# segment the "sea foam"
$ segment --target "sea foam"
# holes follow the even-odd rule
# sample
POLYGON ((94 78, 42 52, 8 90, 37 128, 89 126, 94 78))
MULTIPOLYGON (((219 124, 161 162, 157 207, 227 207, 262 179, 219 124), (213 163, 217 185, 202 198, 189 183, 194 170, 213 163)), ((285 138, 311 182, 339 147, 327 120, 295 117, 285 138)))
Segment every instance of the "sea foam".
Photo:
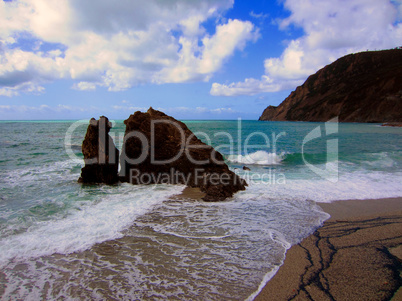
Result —
POLYGON ((184 186, 162 185, 134 186, 130 184, 122 184, 122 186, 109 189, 105 186, 103 196, 100 192, 102 187, 97 188, 99 196, 95 199, 89 199, 90 190, 88 193, 88 201, 82 201, 66 212, 64 218, 52 219, 41 221, 33 221, 27 231, 17 234, 7 236, 0 239, 0 264, 4 264, 9 260, 15 258, 28 258, 59 253, 66 254, 87 249, 97 243, 124 236, 122 232, 132 224, 136 217, 143 215, 156 204, 165 200, 174 194, 180 193, 184 186))
POLYGON ((309 200, 321 203, 326 203, 335 201, 357 199, 374 199, 400 197, 402 194, 402 186, 400 185, 402 177, 402 172, 390 174, 380 171, 372 171, 369 173, 365 170, 359 170, 347 173, 340 172, 335 182, 330 182, 325 179, 309 179, 286 177, 279 183, 271 182, 265 182, 249 181, 249 186, 247 194, 258 194, 263 195, 268 199, 277 200, 275 199, 294 201, 304 201, 309 200))
POLYGON ((262 165, 275 165, 280 164, 283 160, 285 156, 285 153, 280 154, 272 153, 260 150, 246 155, 229 155, 227 159, 229 162, 233 163, 262 165))

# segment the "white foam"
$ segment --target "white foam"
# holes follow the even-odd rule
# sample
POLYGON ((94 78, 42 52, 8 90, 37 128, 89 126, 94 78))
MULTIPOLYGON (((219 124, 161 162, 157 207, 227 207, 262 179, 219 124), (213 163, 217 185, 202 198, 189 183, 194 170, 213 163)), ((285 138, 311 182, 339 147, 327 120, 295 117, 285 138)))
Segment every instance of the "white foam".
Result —
POLYGON ((116 238, 122 237, 122 231, 130 226, 136 218, 149 210, 156 204, 165 200, 170 196, 181 192, 184 186, 163 185, 135 186, 128 184, 123 184, 118 188, 113 190, 104 196, 100 194, 97 201, 83 202, 81 206, 71 210, 65 218, 55 220, 36 222, 25 232, 0 239, 0 264, 4 263, 13 258, 27 258, 60 253, 66 254, 87 249, 96 243, 116 238))
MULTIPOLYGON (((237 194, 228 202, 209 203, 187 200, 171 200, 160 203, 157 199, 159 195, 177 192, 176 187, 156 185, 152 187, 134 186, 127 184, 117 188, 118 192, 112 194, 113 188, 100 186, 93 190, 99 196, 106 195, 95 204, 82 206, 81 210, 62 220, 45 223, 32 228, 32 242, 22 241, 29 239, 29 235, 22 235, 16 246, 23 251, 22 256, 58 252, 66 253, 85 248, 95 241, 120 237, 126 224, 134 226, 124 234, 137 236, 146 235, 146 246, 135 249, 135 255, 122 264, 112 264, 98 256, 95 269, 110 269, 111 273, 119 276, 117 282, 112 275, 109 279, 110 288, 118 295, 128 294, 124 287, 147 287, 140 292, 143 298, 154 299, 154 289, 163 285, 169 293, 159 296, 173 299, 182 296, 180 287, 191 288, 186 293, 189 299, 193 299, 200 295, 205 299, 229 299, 233 291, 244 299, 255 291, 262 278, 267 281, 274 273, 283 260, 286 249, 313 231, 327 215, 316 210, 314 202, 305 201, 299 202, 276 200, 267 200, 266 189, 262 194, 258 186, 250 186, 247 190, 237 194), (154 272, 161 263, 159 255, 152 259, 148 254, 151 246, 156 247, 173 259, 174 264, 165 264, 166 275, 154 272), (174 278, 184 269, 190 273, 183 284, 182 278, 174 278), (144 215, 134 204, 142 208, 148 206, 150 201, 155 203, 144 215), (48 245, 41 245, 40 238, 48 245), (41 232, 50 239, 41 237, 41 232), (242 283, 242 288, 238 288, 238 283, 242 283)), ((20 298, 36 297, 35 293, 42 293, 45 282, 39 284, 37 279, 55 279, 54 272, 67 267, 66 273, 75 273, 76 263, 71 267, 38 258, 38 267, 34 265, 35 260, 24 261, 32 264, 32 269, 24 281, 14 272, 15 262, 6 266, 9 281, 6 296, 16 295, 20 298), (34 286, 33 292, 16 288, 34 286), (14 287, 18 294, 13 291, 14 287)), ((71 281, 62 288, 61 293, 68 292, 68 285, 76 285, 87 286, 86 277, 71 277, 71 281)), ((4 246, 16 241, 3 239, 0 243, 0 255, 10 251, 4 246)), ((93 265, 86 266, 83 264, 79 266, 89 271, 86 275, 93 275, 93 265)), ((53 289, 56 285, 50 280, 51 290, 59 292, 60 288, 53 289)), ((130 292, 133 296, 137 296, 138 292, 130 292)), ((75 255, 70 258, 75 261, 75 255)))
POLYGON ((66 180, 78 179, 79 174, 70 172, 75 166, 80 168, 84 166, 84 160, 79 161, 70 159, 70 160, 61 161, 50 163, 45 165, 28 167, 29 168, 19 168, 12 170, 8 171, 3 174, 3 179, 8 185, 12 187, 21 186, 21 183, 26 186, 31 184, 36 185, 41 181, 47 181, 51 180, 55 181, 66 180))
POLYGON ((211 235, 210 236, 206 235, 193 236, 189 235, 184 235, 168 231, 163 231, 164 234, 167 234, 182 238, 199 239, 220 239, 230 237, 230 235, 225 235, 221 236, 211 235))
POLYGON ((373 199, 399 197, 402 196, 402 187, 400 184, 402 181, 402 172, 394 173, 389 173, 378 171, 371 171, 359 170, 354 172, 344 173, 340 172, 337 182, 333 183, 324 179, 298 179, 286 178, 282 181, 278 183, 273 181, 265 183, 249 181, 248 185, 253 186, 254 193, 258 193, 265 196, 270 199, 302 201, 311 200, 320 203, 320 202, 327 203, 340 200, 361 199, 373 199))
POLYGON ((258 289, 247 298, 246 301, 253 301, 266 285, 268 282, 268 281, 272 279, 277 272, 279 270, 280 266, 275 266, 272 270, 265 274, 262 281, 259 286, 258 289))
POLYGON ((287 249, 291 247, 291 244, 287 241, 286 240, 282 233, 279 232, 271 229, 269 232, 270 232, 270 238, 274 241, 279 243, 283 245, 285 249, 287 249))
POLYGON ((265 151, 260 150, 262 151, 257 151, 253 153, 245 155, 232 155, 228 156, 228 161, 234 163, 248 164, 263 165, 275 165, 280 164, 283 160, 285 156, 285 153, 278 154, 274 153, 270 153, 265 151))
POLYGON ((396 165, 397 165, 397 163, 392 157, 389 153, 385 152, 380 152, 382 153, 377 153, 371 154, 370 159, 372 160, 368 161, 364 161, 363 163, 371 166, 375 168, 382 168, 382 169, 386 168, 390 168, 396 165))

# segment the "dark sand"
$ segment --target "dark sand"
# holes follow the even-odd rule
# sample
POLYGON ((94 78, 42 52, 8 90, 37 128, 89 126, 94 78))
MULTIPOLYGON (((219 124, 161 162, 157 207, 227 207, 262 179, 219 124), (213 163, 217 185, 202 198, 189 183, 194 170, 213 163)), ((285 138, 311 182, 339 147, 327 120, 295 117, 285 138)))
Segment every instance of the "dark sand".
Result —
POLYGON ((328 204, 319 204, 327 212, 332 216, 316 232, 288 250, 285 261, 277 273, 266 285, 255 300, 373 300, 402 300, 401 278, 402 268, 402 198, 392 199, 340 201, 328 204))

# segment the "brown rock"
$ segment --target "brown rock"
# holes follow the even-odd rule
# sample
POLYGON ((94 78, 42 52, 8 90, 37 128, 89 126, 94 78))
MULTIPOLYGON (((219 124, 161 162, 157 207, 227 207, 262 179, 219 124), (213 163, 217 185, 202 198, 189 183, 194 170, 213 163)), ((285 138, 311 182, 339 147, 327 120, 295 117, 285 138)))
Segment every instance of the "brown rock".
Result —
POLYGON ((391 123, 386 123, 382 124, 382 126, 391 127, 402 127, 402 122, 389 122, 391 123))
POLYGON ((350 54, 339 59, 310 76, 303 85, 298 87, 277 107, 270 106, 265 109, 259 120, 286 121, 327 121, 338 116, 340 122, 402 122, 402 49, 393 49, 391 50, 365 52, 354 54, 350 54))
POLYGON ((245 190, 246 182, 231 171, 224 162, 223 156, 197 138, 188 128, 185 124, 161 112, 150 108, 146 113, 136 112, 124 121, 126 128, 121 157, 121 166, 120 177, 121 181, 137 184, 167 183, 176 184, 185 184, 191 187, 198 187, 206 194, 203 200, 208 201, 219 201, 232 196, 236 191, 245 190))
POLYGON ((93 118, 90 121, 85 138, 82 144, 82 150, 84 157, 85 165, 81 171, 81 177, 79 178, 79 182, 84 183, 100 183, 113 184, 118 182, 118 176, 119 152, 115 146, 113 140, 108 134, 111 128, 111 125, 107 117, 101 116, 98 121, 93 118))
POLYGON ((259 120, 266 121, 270 120, 274 120, 275 117, 277 113, 277 106, 274 106, 270 105, 265 109, 259 119, 259 120))

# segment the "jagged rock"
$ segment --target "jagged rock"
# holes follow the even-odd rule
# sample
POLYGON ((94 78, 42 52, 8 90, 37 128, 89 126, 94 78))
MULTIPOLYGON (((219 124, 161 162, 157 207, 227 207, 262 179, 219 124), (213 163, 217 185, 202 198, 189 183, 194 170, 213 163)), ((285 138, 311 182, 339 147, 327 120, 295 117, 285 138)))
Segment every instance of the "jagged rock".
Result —
POLYGON ((248 167, 246 166, 245 166, 243 166, 242 169, 248 171, 252 170, 248 167))
POLYGON ((218 152, 198 139, 188 128, 185 124, 161 112, 150 108, 146 113, 136 112, 124 121, 126 128, 121 157, 121 166, 120 177, 121 181, 137 184, 165 183, 178 184, 185 184, 191 187, 198 187, 206 194, 203 200, 208 201, 219 201, 232 196, 237 191, 244 190, 247 183, 230 170, 224 162, 223 156, 218 152))
POLYGON ((88 127, 85 138, 82 144, 82 151, 84 158, 85 165, 81 171, 81 177, 79 178, 79 182, 84 183, 100 183, 113 184, 118 182, 118 175, 119 153, 118 149, 116 148, 112 138, 108 134, 111 128, 111 124, 106 116, 102 116, 97 120, 92 118, 88 127))
POLYGON ((338 116, 340 122, 402 122, 402 49, 393 49, 391 50, 364 52, 345 56, 328 65, 309 77, 302 86, 297 87, 278 107, 270 106, 265 109, 259 120, 286 121, 327 121, 338 116))

